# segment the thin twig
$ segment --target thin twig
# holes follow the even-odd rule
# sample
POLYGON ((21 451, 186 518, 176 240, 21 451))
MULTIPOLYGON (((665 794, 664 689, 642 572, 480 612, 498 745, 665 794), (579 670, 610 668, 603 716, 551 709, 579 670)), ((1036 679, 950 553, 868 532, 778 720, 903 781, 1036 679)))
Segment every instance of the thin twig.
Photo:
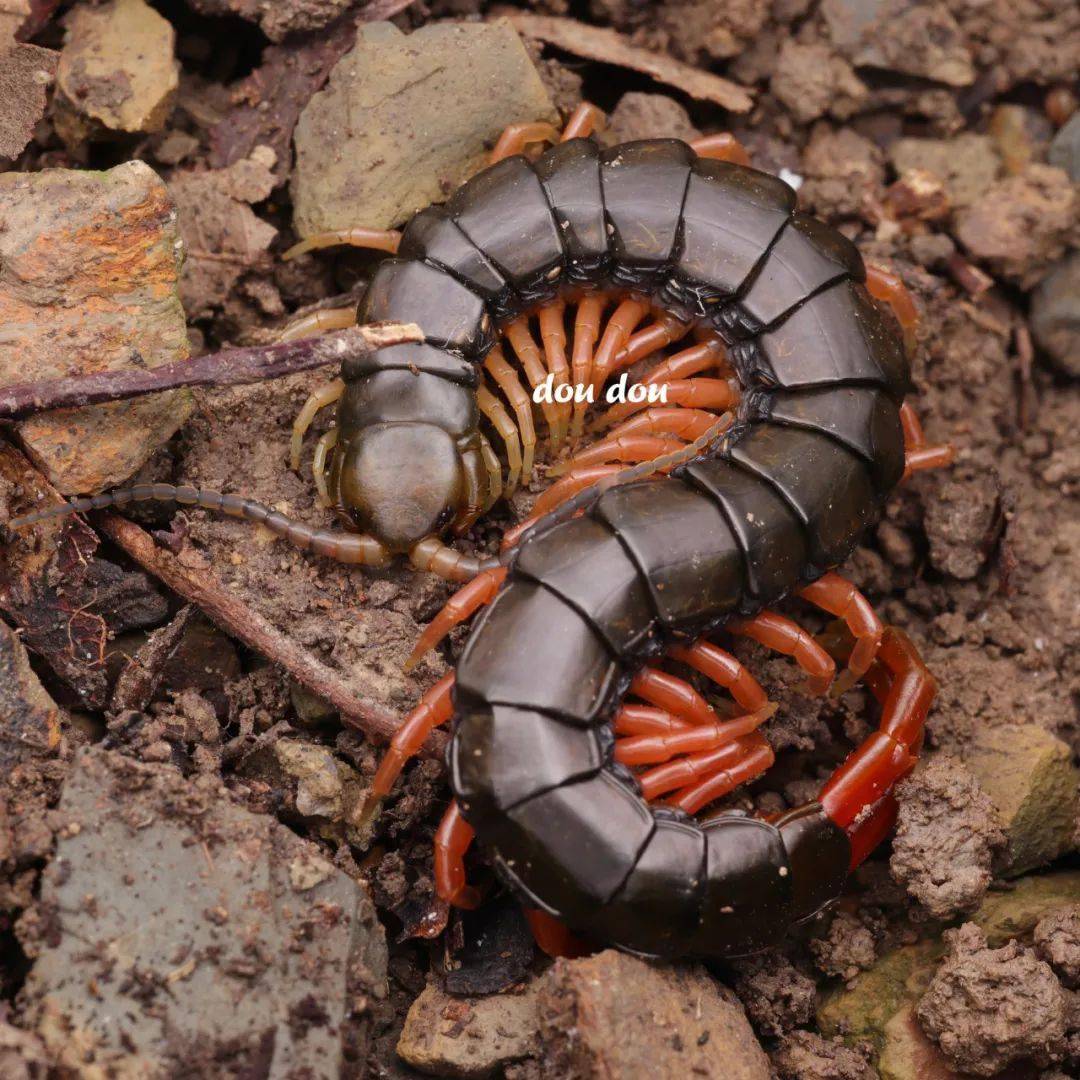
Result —
POLYGON ((151 368, 131 368, 0 386, 0 419, 16 420, 51 409, 90 405, 183 387, 241 385, 289 375, 340 362, 348 356, 386 346, 423 340, 422 332, 415 324, 374 324, 331 332, 318 337, 270 345, 228 349, 151 368))
MULTIPOLYGON (((194 604, 223 629, 287 671, 312 692, 332 705, 348 725, 379 742, 387 742, 401 724, 401 718, 395 714, 360 700, 338 675, 283 633, 229 590, 209 570, 188 568, 175 556, 156 545, 151 537, 136 523, 114 514, 103 514, 96 524, 138 564, 188 601, 194 604)), ((434 732, 421 750, 426 757, 441 757, 446 747, 446 734, 434 732)))

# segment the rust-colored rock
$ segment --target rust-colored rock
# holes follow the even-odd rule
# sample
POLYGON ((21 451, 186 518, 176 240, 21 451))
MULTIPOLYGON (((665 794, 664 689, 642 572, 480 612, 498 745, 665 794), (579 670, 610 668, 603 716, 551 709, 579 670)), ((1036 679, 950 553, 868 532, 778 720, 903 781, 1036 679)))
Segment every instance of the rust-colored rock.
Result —
POLYGON ((770 1066, 734 993, 697 967, 660 967, 610 950, 583 960, 558 960, 545 977, 539 1001, 544 1076, 631 1080, 656 1080, 661 1077, 722 1076, 726 1080, 769 1080, 770 1066))
MULTIPOLYGON (((187 357, 188 347, 184 312, 176 290, 181 254, 175 211, 164 184, 145 163, 131 161, 106 172, 58 170, 0 175, 0 385, 134 366, 153 367, 187 357)), ((60 410, 21 422, 18 433, 34 461, 63 493, 95 492, 127 479, 180 425, 190 412, 189 395, 183 391, 74 410, 60 410)))
POLYGON ((164 128, 179 82, 179 65, 174 57, 175 32, 169 22, 142 0, 113 0, 99 7, 83 5, 74 8, 67 20, 65 42, 57 73, 57 84, 66 116, 60 121, 63 133, 74 142, 100 128, 119 133, 155 132, 164 128))

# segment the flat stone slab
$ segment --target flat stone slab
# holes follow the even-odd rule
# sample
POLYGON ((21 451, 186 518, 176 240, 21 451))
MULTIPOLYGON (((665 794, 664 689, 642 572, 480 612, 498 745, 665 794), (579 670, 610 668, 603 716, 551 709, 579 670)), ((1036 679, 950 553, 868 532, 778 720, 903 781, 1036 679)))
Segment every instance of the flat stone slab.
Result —
POLYGON ((231 1075, 240 1062, 263 1078, 338 1078, 366 1056, 371 1001, 385 993, 386 945, 365 887, 335 869, 317 849, 268 816, 255 815, 231 803, 219 781, 206 775, 187 780, 172 766, 141 764, 114 752, 92 748, 79 753, 61 796, 56 854, 43 874, 38 940, 24 943, 36 958, 24 991, 26 1020, 63 1061, 76 1050, 85 1075, 231 1075))
POLYGON ((406 36, 390 23, 374 23, 360 29, 355 47, 336 64, 324 89, 313 96, 301 115, 295 131, 296 164, 292 184, 295 228, 301 236, 356 226, 383 228, 399 225, 426 205, 443 201, 460 183, 484 165, 487 153, 506 126, 517 121, 558 121, 557 113, 518 34, 504 18, 487 23, 431 23, 406 36))
MULTIPOLYGON (((105 172, 61 169, 0 174, 0 385, 131 367, 156 367, 188 356, 185 316, 177 291, 182 254, 175 209, 164 184, 148 165, 133 160, 105 172)), ((176 391, 132 400, 41 414, 18 424, 20 437, 35 463, 63 494, 96 492, 125 480, 188 418, 191 399, 189 391, 176 391)))

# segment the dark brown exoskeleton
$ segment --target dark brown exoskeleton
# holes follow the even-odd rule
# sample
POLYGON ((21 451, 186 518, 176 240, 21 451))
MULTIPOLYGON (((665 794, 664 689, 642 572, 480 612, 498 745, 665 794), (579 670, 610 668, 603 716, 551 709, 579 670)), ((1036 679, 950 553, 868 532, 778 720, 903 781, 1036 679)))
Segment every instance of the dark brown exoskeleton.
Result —
MULTIPOLYGON (((257 519, 300 546, 350 562, 382 565, 395 553, 453 580, 470 580, 423 635, 413 659, 487 603, 454 673, 435 684, 400 730, 374 781, 372 808, 435 724, 457 718, 449 757, 454 800, 436 839, 436 879, 441 897, 464 907, 477 899, 465 880, 463 856, 475 832, 506 879, 539 911, 625 948, 661 955, 731 956, 764 947, 837 896, 849 872, 888 831, 896 811, 890 789, 915 761, 935 686, 909 641, 881 623, 856 588, 835 573, 904 473, 947 461, 948 448, 927 447, 905 396, 911 388, 904 338, 914 325, 914 307, 897 279, 865 268, 857 249, 837 231, 795 210, 795 193, 780 180, 749 168, 733 139, 649 140, 602 149, 586 136, 597 115, 586 106, 535 162, 515 151, 559 135, 544 125, 518 125, 501 139, 493 163, 440 206, 423 210, 400 235, 360 229, 310 239, 302 249, 349 241, 397 253, 378 267, 357 312, 319 312, 293 326, 292 336, 361 320, 416 323, 425 341, 383 348, 345 362, 340 378, 311 397, 294 428, 294 464, 317 409, 336 402, 339 422, 319 440, 313 466, 321 495, 354 522, 358 534, 309 529, 248 500, 159 485, 141 491, 257 519), (693 814, 768 768, 774 756, 759 728, 773 710, 753 675, 708 636, 723 630, 794 656, 820 693, 832 683, 836 662, 811 636, 771 606, 795 593, 845 621, 854 640, 843 683, 863 677, 883 707, 878 731, 838 769, 816 800, 773 821, 726 813, 700 823, 693 814), (453 550, 439 534, 466 527, 532 469, 537 437, 528 385, 603 387, 611 377, 681 342, 640 378, 668 391, 665 405, 616 403, 590 424, 605 435, 551 471, 564 474, 542 494, 530 518, 509 534, 502 559, 483 562, 453 550), (689 683, 659 666, 671 657, 728 689, 741 715, 725 720, 689 683), (489 435, 502 443, 506 479, 489 435)), ((585 432, 587 402, 554 398, 540 408, 553 450, 585 432)), ((119 500, 107 494, 72 504, 85 509, 119 500)))

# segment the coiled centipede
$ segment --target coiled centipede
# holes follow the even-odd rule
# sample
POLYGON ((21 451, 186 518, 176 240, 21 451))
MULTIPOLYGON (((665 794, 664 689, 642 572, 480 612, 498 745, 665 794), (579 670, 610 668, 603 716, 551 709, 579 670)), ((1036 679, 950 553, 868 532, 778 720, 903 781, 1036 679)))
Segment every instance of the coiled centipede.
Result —
MULTIPOLYGON (((76 510, 138 497, 175 498, 262 522, 297 545, 345 561, 381 566, 395 553, 465 585, 421 637, 413 661, 485 604, 455 671, 435 685, 400 729, 373 782, 373 806, 437 724, 457 718, 448 756, 454 799, 436 838, 436 887, 445 901, 467 907, 478 899, 465 880, 464 854, 475 834, 503 876, 540 912, 627 949, 654 955, 730 956, 765 948, 839 895, 848 873, 890 829, 895 812, 891 788, 914 764, 935 684, 903 633, 883 627, 865 598, 830 569, 846 558, 904 472, 947 462, 949 448, 925 446, 916 417, 903 400, 911 387, 904 337, 914 326, 914 307, 896 278, 866 269, 856 248, 839 232, 795 210, 795 195, 784 182, 750 168, 731 137, 633 142, 602 150, 589 136, 599 114, 584 105, 560 135, 545 125, 517 125, 503 133, 490 165, 440 206, 419 212, 401 234, 359 229, 312 238, 301 249, 349 242, 388 250, 355 312, 320 312, 293 327, 292 336, 359 321, 416 322, 426 338, 346 360, 339 380, 313 396, 296 422, 293 458, 317 409, 337 401, 339 423, 319 441, 314 468, 320 490, 362 533, 310 529, 247 499, 161 485, 74 502, 76 510), (795 657, 821 693, 833 682, 835 662, 812 637, 769 606, 793 592, 845 621, 854 638, 844 682, 864 677, 883 708, 879 729, 836 771, 816 801, 770 821, 728 811, 702 823, 691 815, 769 767, 774 755, 758 728, 772 711, 762 687, 734 657, 706 638, 719 627, 795 657), (502 334, 534 388, 546 377, 593 386, 693 334, 696 342, 661 361, 645 380, 666 383, 672 408, 609 409, 593 428, 619 427, 570 460, 496 561, 463 556, 437 538, 446 527, 465 528, 531 469, 536 441, 532 406, 499 340, 502 334), (660 657, 675 658, 728 690, 745 714, 725 721, 690 684, 657 666, 660 657), (480 416, 503 441, 510 470, 506 485, 480 416), (520 152, 545 140, 555 144, 534 161, 520 152)), ((583 406, 543 408, 553 448, 583 433, 583 406)))

